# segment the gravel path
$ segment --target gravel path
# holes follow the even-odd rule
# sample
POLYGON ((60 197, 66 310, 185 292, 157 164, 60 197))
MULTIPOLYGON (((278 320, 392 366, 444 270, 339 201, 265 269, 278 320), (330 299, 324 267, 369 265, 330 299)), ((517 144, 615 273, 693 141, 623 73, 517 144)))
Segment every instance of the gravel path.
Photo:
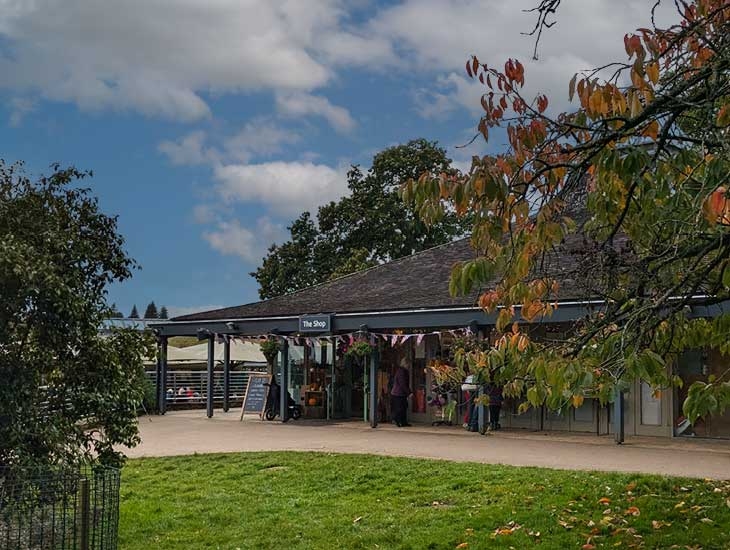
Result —
POLYGON ((239 422, 239 413, 217 411, 213 419, 206 419, 204 411, 195 410, 169 413, 140 419, 141 445, 128 451, 129 457, 166 456, 225 452, 267 451, 290 450, 372 454, 568 469, 655 473, 665 475, 720 479, 730 479, 730 442, 686 439, 631 438, 622 446, 615 445, 610 437, 578 434, 540 433, 521 431, 502 432, 481 436, 456 427, 415 426, 407 429, 383 424, 374 430, 360 421, 329 423, 315 421, 263 422, 254 416, 239 422))

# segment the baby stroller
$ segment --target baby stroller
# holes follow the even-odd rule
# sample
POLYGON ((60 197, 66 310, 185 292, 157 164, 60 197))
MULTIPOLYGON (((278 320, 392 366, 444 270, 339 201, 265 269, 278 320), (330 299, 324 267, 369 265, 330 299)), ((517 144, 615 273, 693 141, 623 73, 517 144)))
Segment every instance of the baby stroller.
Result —
MULTIPOLYGON (((270 421, 273 421, 280 412, 280 395, 281 389, 278 383, 273 378, 271 383, 265 385, 269 387, 265 410, 265 418, 270 421)), ((286 422, 290 417, 297 421, 301 416, 301 406, 296 403, 289 392, 287 392, 287 397, 288 405, 286 422)))

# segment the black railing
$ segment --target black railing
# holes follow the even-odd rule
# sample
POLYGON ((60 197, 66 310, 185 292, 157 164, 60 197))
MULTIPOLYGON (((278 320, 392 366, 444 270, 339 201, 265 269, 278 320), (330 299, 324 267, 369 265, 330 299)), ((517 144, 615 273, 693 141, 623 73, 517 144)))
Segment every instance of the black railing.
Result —
MULTIPOLYGON (((205 407, 208 391, 207 384, 207 372, 203 370, 168 370, 166 380, 166 399, 168 407, 205 407)), ((230 371, 229 402, 231 406, 241 405, 245 393, 250 375, 262 371, 230 371)), ((214 373, 213 398, 215 403, 222 403, 224 398, 224 380, 222 371, 216 369, 214 373)), ((156 379, 156 371, 146 371, 147 376, 154 386, 156 379)))
POLYGON ((0 550, 113 550, 117 548, 119 508, 119 471, 115 469, 95 467, 82 470, 61 470, 31 477, 19 475, 12 471, 0 470, 0 550))

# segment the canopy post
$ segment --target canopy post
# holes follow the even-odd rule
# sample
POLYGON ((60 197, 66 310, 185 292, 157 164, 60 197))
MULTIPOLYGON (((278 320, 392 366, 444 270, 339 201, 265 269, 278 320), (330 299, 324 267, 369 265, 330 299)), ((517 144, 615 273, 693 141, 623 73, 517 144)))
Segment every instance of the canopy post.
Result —
POLYGON ((230 388, 230 338, 229 336, 224 339, 224 357, 223 388, 223 411, 228 413, 230 406, 229 400, 230 388))
POLYGON ((288 349, 289 346, 287 338, 282 338, 281 351, 280 378, 280 418, 282 422, 288 422, 288 349))
POLYGON ((376 428, 378 424, 377 413, 377 399, 378 395, 377 380, 377 372, 379 364, 379 356, 377 348, 374 348, 370 356, 370 385, 370 422, 371 428, 376 428))
POLYGON ((157 389, 157 397, 158 413, 162 415, 166 414, 167 396, 167 358, 168 336, 161 336, 159 341, 158 358, 157 389))
POLYGON ((210 418, 214 415, 214 368, 214 351, 215 337, 212 333, 208 338, 207 376, 207 384, 206 407, 207 417, 210 418))
POLYGON ((614 420, 613 418, 615 440, 616 444, 623 444, 625 439, 624 426, 624 395, 618 383, 616 386, 614 404, 614 420))

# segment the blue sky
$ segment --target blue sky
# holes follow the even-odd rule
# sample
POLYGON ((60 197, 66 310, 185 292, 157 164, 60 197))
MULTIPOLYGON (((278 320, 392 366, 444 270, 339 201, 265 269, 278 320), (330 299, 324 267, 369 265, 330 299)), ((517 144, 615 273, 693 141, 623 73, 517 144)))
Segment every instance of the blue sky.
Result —
POLYGON ((470 53, 495 66, 514 56, 526 64, 529 91, 549 93, 555 109, 567 107, 567 83, 574 72, 624 57, 622 36, 647 22, 652 0, 564 0, 558 25, 545 36, 538 61, 530 61, 533 39, 520 35, 534 23, 522 10, 534 6, 536 0, 393 0, 128 0, 111 3, 88 0, 0 0, 0 92, 5 110, 0 125, 0 152, 6 161, 24 160, 31 174, 43 173, 53 161, 95 171, 92 187, 106 213, 117 215, 129 254, 143 266, 133 279, 110 289, 110 299, 126 313, 153 300, 175 314, 257 300, 257 285, 248 273, 257 266, 269 243, 282 241, 289 220, 345 193, 345 171, 353 162, 367 167, 375 151, 418 137, 438 140, 462 168, 471 156, 504 144, 478 142, 467 150, 454 147, 469 140, 478 119, 480 88, 465 77, 463 66, 470 53))

